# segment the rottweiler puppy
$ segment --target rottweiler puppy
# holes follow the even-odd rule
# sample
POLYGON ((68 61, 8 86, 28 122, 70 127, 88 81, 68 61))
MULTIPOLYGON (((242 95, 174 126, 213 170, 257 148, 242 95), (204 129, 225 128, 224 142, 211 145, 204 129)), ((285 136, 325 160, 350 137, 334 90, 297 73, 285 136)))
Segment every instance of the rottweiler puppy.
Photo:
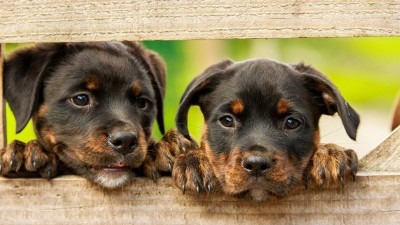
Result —
POLYGON ((76 173, 105 188, 117 188, 129 183, 136 173, 143 173, 154 178, 162 171, 169 171, 173 162, 174 148, 168 146, 177 142, 168 140, 173 131, 156 144, 152 137, 153 122, 157 120, 160 131, 164 134, 163 111, 163 98, 165 93, 166 73, 163 61, 157 54, 142 47, 138 42, 120 42, 76 43, 43 43, 30 48, 17 51, 6 60, 4 66, 4 95, 16 118, 17 132, 21 131, 32 117, 37 140, 33 140, 25 144, 19 141, 13 141, 5 148, 0 150, 0 170, 2 175, 11 176, 27 176, 39 174, 44 178, 50 178, 66 172, 76 173))
POLYGON ((350 138, 355 139, 360 117, 351 106, 345 101, 336 87, 321 73, 309 66, 303 64, 289 65, 266 59, 254 59, 241 62, 226 60, 211 66, 193 80, 188 86, 182 97, 176 120, 177 129, 188 139, 193 141, 189 134, 187 126, 188 112, 191 105, 199 105, 205 119, 200 148, 188 150, 177 158, 173 170, 173 178, 176 185, 184 191, 209 192, 220 190, 231 195, 242 195, 249 194, 254 200, 264 200, 270 197, 284 197, 298 184, 308 185, 310 179, 314 180, 318 185, 337 184, 343 183, 347 177, 355 177, 358 161, 355 151, 332 144, 320 144, 320 139, 318 122, 322 114, 332 115, 338 113, 350 138))

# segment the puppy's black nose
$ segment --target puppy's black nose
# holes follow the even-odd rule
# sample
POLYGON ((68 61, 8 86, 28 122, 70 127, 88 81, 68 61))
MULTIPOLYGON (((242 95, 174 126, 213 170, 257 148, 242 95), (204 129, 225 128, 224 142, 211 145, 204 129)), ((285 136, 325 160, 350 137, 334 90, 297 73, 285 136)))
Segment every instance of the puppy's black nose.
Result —
POLYGON ((124 155, 131 153, 136 148, 137 144, 137 136, 135 132, 131 131, 115 131, 109 136, 109 140, 108 141, 110 146, 115 150, 120 153, 124 155))
POLYGON ((264 174, 266 172, 272 167, 274 163, 272 159, 270 159, 260 156, 256 156, 252 155, 243 159, 242 163, 242 167, 249 173, 253 176, 260 176, 264 174))

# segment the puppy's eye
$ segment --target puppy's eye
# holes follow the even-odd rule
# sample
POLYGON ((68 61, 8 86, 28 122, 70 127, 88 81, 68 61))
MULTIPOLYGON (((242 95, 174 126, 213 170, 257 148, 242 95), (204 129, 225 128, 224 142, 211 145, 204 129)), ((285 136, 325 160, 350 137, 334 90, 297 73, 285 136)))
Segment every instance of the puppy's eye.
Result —
POLYGON ((136 103, 137 107, 141 109, 145 109, 148 108, 149 104, 150 106, 150 103, 147 99, 143 98, 138 98, 140 99, 137 99, 136 103))
POLYGON ((220 123, 225 127, 233 127, 235 126, 235 122, 232 116, 227 115, 222 117, 219 120, 220 123))
POLYGON ((84 94, 81 94, 76 96, 72 98, 71 97, 71 101, 74 102, 72 103, 78 106, 84 106, 89 105, 90 101, 88 95, 84 94))
POLYGON ((286 129, 295 129, 301 125, 301 122, 298 120, 292 117, 290 117, 286 119, 285 126, 286 129))

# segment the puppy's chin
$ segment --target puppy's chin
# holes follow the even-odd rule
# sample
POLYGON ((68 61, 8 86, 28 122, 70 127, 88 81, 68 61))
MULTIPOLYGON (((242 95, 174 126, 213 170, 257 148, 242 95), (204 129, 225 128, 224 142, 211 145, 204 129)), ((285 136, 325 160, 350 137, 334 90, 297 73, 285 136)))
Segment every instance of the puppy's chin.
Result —
POLYGON ((222 188, 225 193, 236 195, 247 194, 254 200, 259 201, 263 201, 267 200, 271 198, 280 198, 288 195, 296 185, 300 182, 301 178, 301 173, 291 173, 286 170, 284 174, 278 173, 269 173, 258 177, 250 175, 238 167, 234 167, 222 174, 221 173, 216 175, 218 180, 220 180, 222 188))
POLYGON ((104 150, 100 152, 103 154, 95 154, 93 150, 89 149, 79 150, 81 148, 64 148, 63 151, 58 151, 58 155, 67 167, 72 170, 77 174, 82 176, 104 188, 111 189, 119 188, 130 183, 135 176, 134 169, 139 167, 143 162, 145 158, 145 148, 137 148, 134 152, 124 156, 111 151, 104 150))
POLYGON ((292 182, 288 181, 283 183, 279 182, 278 183, 270 181, 263 179, 255 179, 251 178, 249 179, 243 179, 236 183, 226 182, 223 188, 225 192, 235 195, 248 194, 253 200, 258 201, 265 201, 271 198, 275 199, 276 198, 280 198, 286 196, 293 188, 298 182, 292 182))
POLYGON ((248 194, 253 200, 261 202, 269 200, 275 200, 283 197, 288 195, 288 193, 292 190, 290 189, 282 189, 277 192, 271 192, 271 189, 265 189, 258 187, 257 188, 253 188, 248 191, 248 194))
POLYGON ((90 174, 88 178, 96 183, 100 186, 104 188, 111 189, 119 188, 131 182, 135 176, 135 175, 131 168, 127 167, 121 168, 114 168, 104 167, 102 168, 90 168, 88 172, 90 174))
POLYGON ((268 191, 261 189, 251 189, 249 192, 249 194, 253 200, 258 201, 266 201, 269 195, 268 191))

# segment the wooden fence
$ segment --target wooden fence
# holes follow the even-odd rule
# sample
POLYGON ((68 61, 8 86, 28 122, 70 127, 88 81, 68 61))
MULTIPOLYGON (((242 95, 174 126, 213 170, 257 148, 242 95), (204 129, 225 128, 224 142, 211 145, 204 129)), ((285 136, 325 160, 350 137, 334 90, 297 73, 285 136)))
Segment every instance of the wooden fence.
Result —
MULTIPOLYGON (((172 186, 171 178, 163 178, 157 183, 139 178, 130 186, 118 191, 104 191, 77 176, 60 177, 50 181, 39 179, 12 179, 0 178, 0 224, 400 224, 400 129, 397 129, 373 151, 361 160, 361 172, 357 175, 356 182, 348 184, 344 189, 336 189, 299 191, 295 194, 279 201, 260 203, 220 195, 204 196, 184 195, 172 186)), ((1 61, 4 55, 4 43, 131 40, 174 40, 197 39, 261 38, 316 37, 396 36, 400 36, 400 1, 356 0, 351 1, 309 0, 277 0, 273 1, 257 0, 197 0, 193 1, 177 0, 102 0, 98 1, 86 0, 67 1, 53 0, 24 0, 12 1, 0 0, 0 25, 1 61)), ((4 144, 5 115, 4 102, 0 97, 0 145, 4 144)))

